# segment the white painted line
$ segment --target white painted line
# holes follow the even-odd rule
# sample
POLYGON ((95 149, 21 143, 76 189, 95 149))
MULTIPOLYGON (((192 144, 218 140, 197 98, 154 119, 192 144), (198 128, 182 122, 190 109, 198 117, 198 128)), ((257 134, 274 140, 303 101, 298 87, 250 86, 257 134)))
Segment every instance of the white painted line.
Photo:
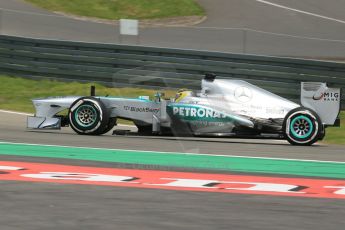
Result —
POLYGON ((336 22, 340 23, 345 24, 345 21, 329 17, 313 13, 297 9, 293 8, 278 4, 263 0, 255 0, 258 2, 269 5, 280 8, 296 12, 320 18, 336 22))
POLYGON ((318 160, 300 159, 280 158, 264 157, 243 156, 239 155, 226 155, 212 154, 190 153, 173 152, 155 151, 136 150, 122 149, 111 149, 103 148, 85 147, 56 145, 38 144, 26 143, 6 142, 0 141, 0 144, 6 144, 19 145, 17 144, 32 146, 37 146, 54 147, 71 148, 84 149, 86 150, 91 149, 96 150, 115 151, 136 152, 158 153, 165 153, 183 155, 207 156, 214 157, 219 157, 240 158, 256 159, 271 160, 292 161, 308 162, 321 163, 330 163, 341 164, 345 164, 345 162, 335 161, 320 161, 318 160))
POLYGON ((0 112, 4 113, 13 114, 21 115, 28 116, 33 116, 33 114, 20 112, 13 111, 5 110, 0 109, 0 112))
POLYGON ((50 17, 54 17, 63 18, 64 16, 57 15, 44 13, 30 12, 26 11, 16 10, 5 8, 0 8, 0 11, 2 11, 16 13, 23 14, 32 15, 43 16, 50 17))
MULTIPOLYGON (((221 30, 232 30, 245 31, 259 33, 271 35, 275 36, 288 37, 300 39, 314 40, 319 41, 334 42, 345 43, 345 40, 331 39, 320 38, 314 37, 301 36, 288 34, 281 33, 277 33, 259 30, 249 28, 241 27, 236 28, 216 27, 206 27, 198 26, 195 26, 191 27, 182 27, 185 28, 194 29, 198 29, 221 30)), ((175 27, 173 26, 166 26, 169 27, 175 27)))

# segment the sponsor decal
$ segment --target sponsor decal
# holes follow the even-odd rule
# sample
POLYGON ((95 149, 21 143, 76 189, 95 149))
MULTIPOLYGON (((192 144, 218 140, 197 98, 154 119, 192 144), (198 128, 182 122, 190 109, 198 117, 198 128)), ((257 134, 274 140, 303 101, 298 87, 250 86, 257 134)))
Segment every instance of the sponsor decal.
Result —
POLYGON ((189 121, 199 121, 218 122, 232 122, 234 119, 231 117, 222 112, 215 110, 211 108, 199 105, 198 105, 177 104, 173 105, 169 105, 167 108, 168 113, 172 116, 177 117, 178 117, 182 120, 189 121))
POLYGON ((253 95, 252 91, 249 88, 241 86, 241 87, 236 88, 234 92, 234 97, 239 101, 243 103, 249 102, 252 99, 253 95))
POLYGON ((133 112, 146 113, 157 113, 161 110, 158 108, 142 107, 126 106, 124 106, 124 110, 133 112))
POLYGON ((173 113, 174 115, 178 115, 183 117, 187 117, 212 118, 225 118, 226 116, 222 113, 215 111, 214 110, 201 107, 196 107, 178 106, 173 106, 173 113))
POLYGON ((313 96, 313 100, 317 100, 330 101, 339 101, 340 95, 338 92, 325 92, 323 93, 315 93, 313 96))
POLYGON ((114 186, 142 188, 194 191, 207 192, 230 193, 285 196, 300 197, 327 198, 332 198, 345 199, 345 180, 326 180, 314 179, 292 178, 266 177, 258 176, 210 174, 202 173, 191 173, 160 171, 106 168, 71 166, 52 164, 46 164, 19 162, 12 162, 0 161, 0 180, 8 180, 32 182, 40 182, 70 184, 98 185, 103 186, 114 186))
POLYGON ((278 107, 274 108, 267 107, 266 109, 266 113, 274 115, 284 115, 285 112, 284 109, 278 107))

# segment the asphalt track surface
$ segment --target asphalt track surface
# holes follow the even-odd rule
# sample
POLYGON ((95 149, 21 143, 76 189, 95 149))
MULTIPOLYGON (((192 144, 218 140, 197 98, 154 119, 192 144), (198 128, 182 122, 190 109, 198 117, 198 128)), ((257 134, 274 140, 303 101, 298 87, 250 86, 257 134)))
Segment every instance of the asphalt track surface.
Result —
POLYGON ((323 58, 332 57, 338 57, 342 58, 345 51, 345 22, 344 15, 345 3, 337 0, 324 1, 320 0, 293 1, 273 0, 266 2, 251 0, 198 0, 208 13, 208 19, 198 25, 190 27, 164 28, 166 27, 144 28, 140 29, 140 35, 136 38, 126 36, 120 38, 117 26, 84 21, 63 17, 35 7, 20 0, 2 0, 0 4, 1 12, 1 21, 0 32, 4 34, 42 38, 85 41, 92 42, 120 43, 152 46, 232 52, 285 56, 295 56, 323 58), (310 37, 331 40, 341 40, 339 41, 324 41, 317 39, 304 39, 299 37, 310 37), (251 30, 246 32, 241 29, 223 29, 225 28, 247 28, 251 30), (256 32, 252 30, 271 32, 267 33, 256 32), (288 34, 294 36, 284 36, 279 34, 288 34))
MULTIPOLYGON (((326 199, 280 197, 257 195, 219 194, 185 191, 172 191, 152 189, 109 187, 90 185, 68 185, 49 183, 6 181, 0 181, 0 191, 1 199, 0 220, 1 230, 24 229, 179 229, 283 229, 340 229, 345 223, 344 217, 345 213, 344 200, 326 199)), ((26 131, 25 126, 26 117, 22 115, 10 114, 0 112, 0 141, 92 147, 166 151, 234 155, 257 156, 336 161, 344 161, 345 147, 339 146, 317 145, 313 147, 293 147, 282 141, 229 139, 179 140, 111 136, 110 134, 99 137, 78 136, 67 129, 61 131, 41 132, 26 131)), ((50 163, 83 166, 106 167, 119 167, 119 164, 76 160, 39 158, 0 155, 0 161, 16 161, 50 163)))

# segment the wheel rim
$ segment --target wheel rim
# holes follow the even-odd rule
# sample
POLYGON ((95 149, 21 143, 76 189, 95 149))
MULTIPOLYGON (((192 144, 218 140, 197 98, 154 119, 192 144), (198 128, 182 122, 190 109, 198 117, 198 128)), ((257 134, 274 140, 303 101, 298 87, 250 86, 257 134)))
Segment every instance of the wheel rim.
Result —
POLYGON ((291 132, 294 137, 302 139, 310 136, 313 130, 313 123, 309 117, 302 115, 295 117, 292 121, 290 127, 291 132))
POLYGON ((82 105, 76 110, 75 115, 75 119, 80 126, 85 127, 89 127, 93 125, 97 120, 97 118, 98 116, 96 111, 92 106, 88 105, 82 105))

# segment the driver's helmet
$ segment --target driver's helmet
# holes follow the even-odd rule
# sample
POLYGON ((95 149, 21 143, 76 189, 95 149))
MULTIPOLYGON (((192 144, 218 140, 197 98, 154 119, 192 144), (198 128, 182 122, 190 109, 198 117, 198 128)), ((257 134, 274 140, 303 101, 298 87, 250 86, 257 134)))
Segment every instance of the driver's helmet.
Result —
POLYGON ((182 89, 178 90, 178 91, 175 96, 175 102, 179 102, 183 99, 188 96, 192 96, 193 94, 193 92, 189 90, 185 89, 182 89))

